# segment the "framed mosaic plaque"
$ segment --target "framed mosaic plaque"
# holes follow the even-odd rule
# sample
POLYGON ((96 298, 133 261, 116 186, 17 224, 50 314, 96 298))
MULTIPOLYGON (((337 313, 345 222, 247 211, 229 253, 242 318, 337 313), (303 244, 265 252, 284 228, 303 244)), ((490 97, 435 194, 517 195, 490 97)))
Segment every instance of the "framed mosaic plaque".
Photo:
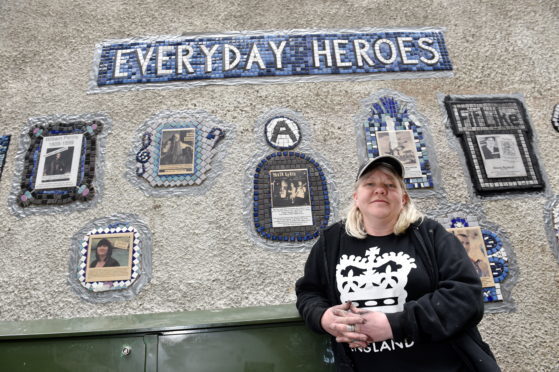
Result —
POLYGON ((5 162, 7 154, 11 136, 9 135, 3 135, 5 136, 0 136, 0 179, 1 179, 5 162))
POLYGON ((104 302, 129 298, 137 293, 141 287, 150 280, 151 272, 151 235, 146 225, 134 215, 115 215, 94 221, 74 235, 72 242, 70 265, 70 271, 74 273, 69 280, 75 290, 83 299, 94 302, 104 302))
POLYGON ((232 127, 228 124, 200 110, 201 111, 164 111, 147 120, 138 130, 138 142, 134 143, 133 154, 129 163, 129 177, 133 183, 137 185, 148 194, 153 195, 196 193, 195 188, 205 192, 208 178, 214 178, 217 174, 215 167, 223 158, 226 152, 226 146, 232 138, 232 127))
POLYGON ((101 186, 102 164, 102 147, 110 126, 110 119, 102 114, 86 114, 78 116, 63 116, 31 118, 22 135, 20 149, 16 157, 16 174, 20 175, 18 180, 14 182, 12 196, 12 210, 22 216, 31 213, 45 213, 66 211, 70 209, 81 209, 90 207, 97 198, 101 186))
POLYGON ((328 224, 331 213, 327 182, 323 169, 319 163, 306 154, 297 152, 277 152, 269 155, 260 161, 254 174, 253 197, 253 221, 255 229, 262 238, 277 241, 290 242, 311 240, 318 237, 320 229, 325 228, 328 224))
POLYGON ((405 182, 408 190, 420 190, 424 193, 428 190, 433 190, 439 182, 433 166, 434 156, 433 152, 429 150, 430 136, 427 128, 428 120, 416 111, 414 101, 397 92, 388 90, 381 90, 364 101, 363 100, 361 112, 355 118, 357 134, 358 146, 365 156, 361 152, 360 157, 362 162, 381 155, 391 155, 397 157, 403 164, 405 168, 405 182))
POLYGON ((309 145, 308 125, 301 115, 286 108, 276 108, 265 113, 259 118, 255 127, 255 135, 261 147, 284 148, 292 148, 289 150, 270 152, 263 151, 256 155, 247 169, 246 182, 251 188, 250 197, 245 200, 245 216, 251 235, 258 244, 270 248, 286 249, 303 248, 312 245, 312 241, 318 237, 321 230, 325 228, 333 218, 332 198, 334 194, 333 184, 330 180, 329 172, 319 154, 314 154, 309 145))
POLYGON ((437 220, 461 242, 469 257, 473 267, 478 274, 482 285, 482 292, 487 311, 492 312, 496 311, 509 310, 513 308, 510 292, 514 279, 510 277, 512 273, 509 255, 510 247, 504 235, 497 226, 490 224, 481 224, 475 215, 452 214, 437 220))
POLYGON ((520 99, 512 97, 445 96, 444 103, 454 135, 459 138, 466 160, 466 164, 470 172, 475 192, 481 196, 493 195, 504 192, 531 192, 543 190, 545 186, 538 160, 534 151, 533 136, 532 131, 524 105, 520 99))

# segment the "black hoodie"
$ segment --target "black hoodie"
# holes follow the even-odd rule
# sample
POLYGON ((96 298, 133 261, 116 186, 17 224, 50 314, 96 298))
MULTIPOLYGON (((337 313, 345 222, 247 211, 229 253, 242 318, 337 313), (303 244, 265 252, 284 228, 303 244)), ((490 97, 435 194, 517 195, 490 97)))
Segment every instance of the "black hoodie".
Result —
MULTIPOLYGON (((487 345, 482 342, 476 327, 483 315, 483 304, 480 280, 461 243, 438 222, 427 218, 420 222, 412 224, 404 234, 408 234, 409 240, 414 248, 414 255, 419 267, 427 271, 430 290, 415 299, 406 301, 402 311, 386 314, 395 340, 408 340, 425 343, 448 343, 463 360, 464 366, 473 371, 494 371, 499 370, 487 345)), ((297 307, 306 324, 313 330, 320 333, 326 333, 322 328, 320 323, 323 313, 329 308, 340 303, 340 298, 336 288, 336 265, 342 252, 359 243, 360 239, 347 236, 343 223, 339 222, 325 229, 311 251, 305 266, 304 276, 296 282, 297 307)), ((347 344, 339 344, 332 339, 333 347, 338 371, 354 371, 347 344)), ((390 366, 375 365, 375 370, 390 369, 390 366)))

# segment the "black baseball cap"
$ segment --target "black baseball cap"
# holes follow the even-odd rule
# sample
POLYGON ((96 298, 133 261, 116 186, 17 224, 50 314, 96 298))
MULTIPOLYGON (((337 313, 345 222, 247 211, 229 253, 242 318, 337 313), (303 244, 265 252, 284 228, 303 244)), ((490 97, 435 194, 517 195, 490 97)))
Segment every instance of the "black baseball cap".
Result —
POLYGON ((399 175, 403 180, 404 176, 404 167, 400 160, 393 156, 389 155, 383 155, 369 160, 363 164, 359 169, 356 179, 356 182, 360 178, 367 172, 380 165, 384 165, 393 170, 395 174, 399 175))

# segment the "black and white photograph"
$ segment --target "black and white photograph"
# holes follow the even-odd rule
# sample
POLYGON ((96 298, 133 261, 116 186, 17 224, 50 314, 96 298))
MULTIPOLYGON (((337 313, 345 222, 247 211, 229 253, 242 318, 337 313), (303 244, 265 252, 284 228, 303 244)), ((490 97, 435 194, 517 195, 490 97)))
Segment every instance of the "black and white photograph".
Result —
POLYGON ((421 168, 417 154, 413 132, 412 130, 401 130, 393 131, 377 131, 376 133, 380 155, 391 155, 399 159, 403 163, 405 170, 406 178, 417 177, 422 177, 421 168))
POLYGON ((525 177, 527 174, 515 136, 512 134, 497 134, 493 135, 476 135, 476 139, 481 153, 487 176, 489 178, 525 177))
POLYGON ((190 174, 194 173, 195 145, 196 128, 182 128, 180 129, 163 129, 161 135, 161 142, 158 175, 167 175, 190 174))
POLYGON ((270 170, 270 177, 271 200, 272 210, 272 227, 305 226, 312 225, 312 212, 308 176, 308 169, 294 169, 292 170, 270 170))
POLYGON ((86 282, 128 280, 131 278, 131 274, 133 239, 134 235, 131 231, 126 233, 113 233, 90 235, 89 240, 86 267, 86 282))
POLYGON ((77 179, 80 163, 80 159, 83 136, 81 133, 76 135, 52 136, 45 137, 42 144, 36 181, 36 189, 47 189, 69 187, 76 187, 77 179))

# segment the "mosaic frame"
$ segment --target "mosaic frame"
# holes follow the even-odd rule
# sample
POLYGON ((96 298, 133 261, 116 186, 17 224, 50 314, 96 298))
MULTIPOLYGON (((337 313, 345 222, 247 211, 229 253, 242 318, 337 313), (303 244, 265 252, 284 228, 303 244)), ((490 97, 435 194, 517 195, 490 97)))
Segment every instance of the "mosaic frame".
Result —
MULTIPOLYGON (((414 100, 398 92, 387 89, 382 89, 362 101, 359 113, 354 118, 358 153, 358 157, 361 163, 380 155, 390 154, 399 157, 405 165, 411 162, 407 159, 412 156, 416 165, 413 170, 413 176, 404 178, 408 191, 413 196, 418 197, 437 196, 440 192, 441 179, 438 169, 433 142, 430 132, 428 119, 416 110, 416 104, 414 100), (386 133, 390 136, 405 131, 412 131, 414 143, 406 147, 415 146, 415 154, 408 150, 400 156, 395 153, 381 152, 378 135, 386 133)), ((411 173, 407 168, 406 173, 411 173)))
POLYGON ((559 104, 556 104, 553 111, 551 121, 553 127, 558 133, 559 131, 559 104))
POLYGON ((0 136, 0 181, 2 176, 2 175, 9 148, 10 141, 11 137, 11 135, 2 135, 4 136, 0 136))
POLYGON ((557 261, 559 262, 559 196, 555 195, 549 197, 545 204, 543 211, 546 234, 548 241, 550 247, 557 261))
MULTIPOLYGON (((89 302, 100 303, 130 299, 139 293, 140 289, 151 280, 151 247, 152 237, 147 225, 136 215, 116 214, 111 216, 92 221, 73 235, 70 250, 69 270, 70 274, 68 278, 69 283, 75 292, 84 300, 89 302), (97 238, 123 235, 122 234, 133 234, 132 247, 129 247, 131 255, 130 274, 129 279, 111 280, 86 280, 90 238, 97 238)), ((115 268, 106 268, 110 270, 115 268)))
POLYGON ((408 28, 408 27, 394 28, 328 29, 261 31, 244 31, 217 33, 195 33, 178 36, 162 36, 107 40, 96 45, 87 93, 98 93, 122 90, 180 88, 214 84, 232 85, 239 84, 261 84, 318 81, 333 81, 449 77, 453 75, 453 69, 445 43, 444 28, 430 27, 408 28))
POLYGON ((233 126, 213 116, 202 110, 187 110, 183 111, 162 111, 153 116, 138 128, 136 139, 127 163, 127 178, 147 195, 156 196, 194 194, 202 194, 206 192, 221 171, 221 164, 234 137, 233 126), (159 161, 162 149, 163 131, 183 131, 193 130, 195 132, 192 157, 193 169, 191 173, 181 173, 165 175, 161 175, 159 171, 159 161))
MULTIPOLYGON (((479 196, 493 196, 501 194, 536 192, 541 192, 545 190, 543 171, 539 163, 534 142, 534 136, 526 109, 522 100, 516 96, 460 96, 446 95, 442 101, 454 136, 459 139, 473 186, 473 191, 479 196), (486 135, 496 138, 515 138, 515 147, 508 151, 510 160, 489 160, 482 154, 483 146, 476 138, 486 135), (498 177, 490 177, 489 173, 494 169, 505 167, 505 161, 517 168, 517 175, 513 174, 513 169, 506 178, 504 173, 498 177), (521 176, 522 169, 526 175, 521 176)), ((508 147, 514 141, 506 140, 503 144, 509 143, 508 147)), ((500 144, 497 150, 503 152, 500 144)))
POLYGON ((463 204, 449 204, 444 200, 439 205, 438 209, 429 211, 428 215, 436 220, 446 228, 480 227, 495 286, 482 288, 485 312, 490 313, 514 311, 515 307, 512 297, 512 289, 518 278, 518 267, 509 236, 500 226, 485 220, 482 205, 477 203, 463 204))
MULTIPOLYGON (((308 249, 313 245, 321 230, 328 226, 328 223, 337 219, 337 194, 330 170, 325 159, 319 154, 315 153, 309 145, 311 138, 308 122, 298 113, 286 108, 274 108, 261 115, 257 120, 254 131, 257 144, 262 150, 253 156, 246 169, 244 182, 246 190, 243 204, 244 208, 243 216, 250 238, 258 245, 267 249, 289 252, 308 249), (313 221, 312 225, 304 226, 272 227, 272 200, 270 171, 288 171, 307 169, 308 173, 310 201, 313 221), (270 146, 264 136, 266 124, 273 117, 285 116, 296 122, 300 129, 301 140, 297 148, 291 150, 270 152, 270 146)), ((294 217, 301 216, 294 213, 294 217)))
POLYGON ((20 147, 16 156, 16 170, 9 202, 13 213, 21 217, 33 214, 48 214, 87 209, 96 204, 100 197, 102 190, 104 148, 106 137, 110 131, 111 123, 109 117, 101 113, 78 115, 61 115, 30 118, 21 133, 20 147), (41 148, 45 139, 54 138, 65 135, 72 136, 81 136, 81 150, 79 150, 79 162, 77 172, 77 181, 75 186, 36 189, 37 171, 40 167, 41 148))

